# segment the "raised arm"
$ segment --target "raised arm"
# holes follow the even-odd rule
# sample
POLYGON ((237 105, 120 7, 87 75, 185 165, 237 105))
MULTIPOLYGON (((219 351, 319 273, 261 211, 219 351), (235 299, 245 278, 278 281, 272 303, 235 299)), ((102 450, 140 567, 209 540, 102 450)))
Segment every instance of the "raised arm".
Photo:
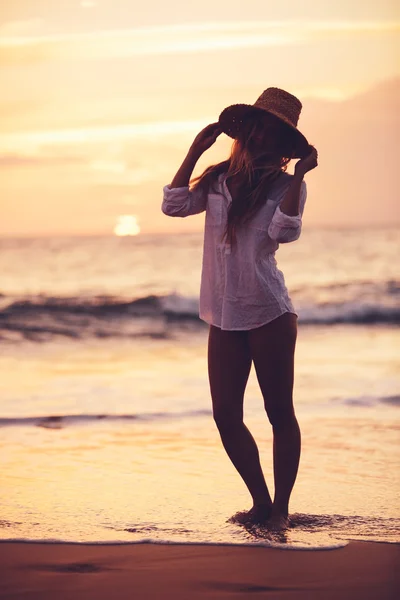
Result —
POLYGON ((178 170, 171 183, 163 187, 163 193, 162 212, 169 216, 185 217, 191 215, 197 214, 204 211, 206 207, 206 196, 196 191, 189 190, 189 182, 195 166, 200 157, 216 140, 222 131, 218 123, 213 123, 204 128, 196 137, 191 146, 182 164, 178 170))
POLYGON ((318 151, 311 145, 311 150, 309 154, 298 162, 295 167, 295 173, 282 199, 279 203, 275 211, 270 224, 268 232, 270 237, 280 243, 285 243, 297 240, 300 236, 302 224, 302 217, 307 196, 307 188, 306 183, 303 178, 306 173, 317 166, 318 162, 318 151))
POLYGON ((293 177, 292 181, 284 194, 283 198, 277 205, 268 229, 268 234, 270 238, 275 240, 279 243, 285 243, 297 240, 300 236, 302 224, 302 219, 307 193, 307 189, 305 181, 299 177, 293 177))

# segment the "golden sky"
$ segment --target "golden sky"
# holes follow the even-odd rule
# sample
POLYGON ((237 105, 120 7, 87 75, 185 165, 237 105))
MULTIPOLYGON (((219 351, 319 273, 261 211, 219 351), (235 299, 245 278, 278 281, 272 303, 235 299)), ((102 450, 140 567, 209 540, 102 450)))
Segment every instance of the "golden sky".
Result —
MULTIPOLYGON (((142 232, 202 230, 204 215, 174 220, 161 213, 162 186, 171 181, 196 133, 209 122, 215 121, 225 105, 241 102, 253 103, 267 86, 281 87, 298 96, 304 104, 298 127, 319 150, 319 168, 307 175, 308 199, 304 220, 307 225, 345 226, 399 223, 397 169, 400 92, 400 67, 399 52, 400 10, 395 2, 288 0, 280 5, 264 0, 202 0, 201 4, 178 0, 97 0, 15 0, 0 4, 0 235, 104 234, 121 226, 121 215, 134 215, 142 232)), ((202 157, 194 173, 227 157, 232 140, 221 135, 214 147, 202 157)))

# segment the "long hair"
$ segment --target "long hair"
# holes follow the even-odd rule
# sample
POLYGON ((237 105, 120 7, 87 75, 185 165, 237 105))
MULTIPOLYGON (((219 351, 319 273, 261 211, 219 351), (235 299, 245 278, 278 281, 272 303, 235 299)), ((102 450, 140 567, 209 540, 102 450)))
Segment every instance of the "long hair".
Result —
POLYGON ((260 208, 265 202, 269 191, 282 172, 287 171, 287 166, 294 154, 293 134, 290 129, 275 120, 279 133, 266 143, 264 148, 253 148, 254 137, 260 134, 260 120, 249 116, 244 122, 238 137, 233 141, 230 157, 226 160, 206 168, 202 174, 190 180, 193 190, 200 190, 205 196, 212 187, 220 174, 226 173, 228 178, 235 175, 239 183, 228 213, 228 219, 223 238, 227 240, 232 244, 236 241, 236 233, 237 229, 255 215, 260 208))

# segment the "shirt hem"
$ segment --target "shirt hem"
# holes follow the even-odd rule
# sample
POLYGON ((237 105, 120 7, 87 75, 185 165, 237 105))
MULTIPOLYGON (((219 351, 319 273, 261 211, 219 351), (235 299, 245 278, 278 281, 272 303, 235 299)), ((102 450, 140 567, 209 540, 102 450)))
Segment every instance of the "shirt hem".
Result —
POLYGON ((217 327, 223 331, 249 331, 263 326, 271 322, 283 314, 288 313, 296 315, 298 317, 298 313, 294 310, 283 310, 283 311, 277 315, 265 321, 260 324, 244 328, 243 327, 239 328, 224 328, 220 325, 212 322, 204 318, 199 315, 200 319, 210 325, 217 327))

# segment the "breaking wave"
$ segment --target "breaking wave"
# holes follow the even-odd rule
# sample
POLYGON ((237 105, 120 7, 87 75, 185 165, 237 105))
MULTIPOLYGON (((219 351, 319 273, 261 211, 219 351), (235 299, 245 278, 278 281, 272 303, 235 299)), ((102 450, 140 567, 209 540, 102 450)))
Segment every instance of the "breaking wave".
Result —
MULTIPOLYGON (((0 335, 4 340, 18 336, 36 341, 44 341, 54 336, 61 336, 79 339, 89 337, 168 337, 175 327, 182 325, 205 326, 198 316, 198 298, 169 293, 169 295, 150 295, 133 299, 99 295, 68 297, 31 296, 20 298, 0 296, 0 335)), ((294 290, 292 296, 301 324, 333 325, 338 324, 400 324, 400 284, 392 281, 382 283, 364 282, 353 284, 327 285, 319 288, 294 290)))
POLYGON ((75 425, 95 424, 101 421, 114 422, 119 422, 124 421, 129 422, 136 421, 140 422, 149 421, 157 421, 199 417, 211 415, 211 410, 202 410, 176 411, 143 413, 133 414, 76 414, 54 415, 11 417, 4 417, 0 418, 0 427, 15 426, 23 427, 36 426, 51 429, 62 429, 68 426, 75 425))

